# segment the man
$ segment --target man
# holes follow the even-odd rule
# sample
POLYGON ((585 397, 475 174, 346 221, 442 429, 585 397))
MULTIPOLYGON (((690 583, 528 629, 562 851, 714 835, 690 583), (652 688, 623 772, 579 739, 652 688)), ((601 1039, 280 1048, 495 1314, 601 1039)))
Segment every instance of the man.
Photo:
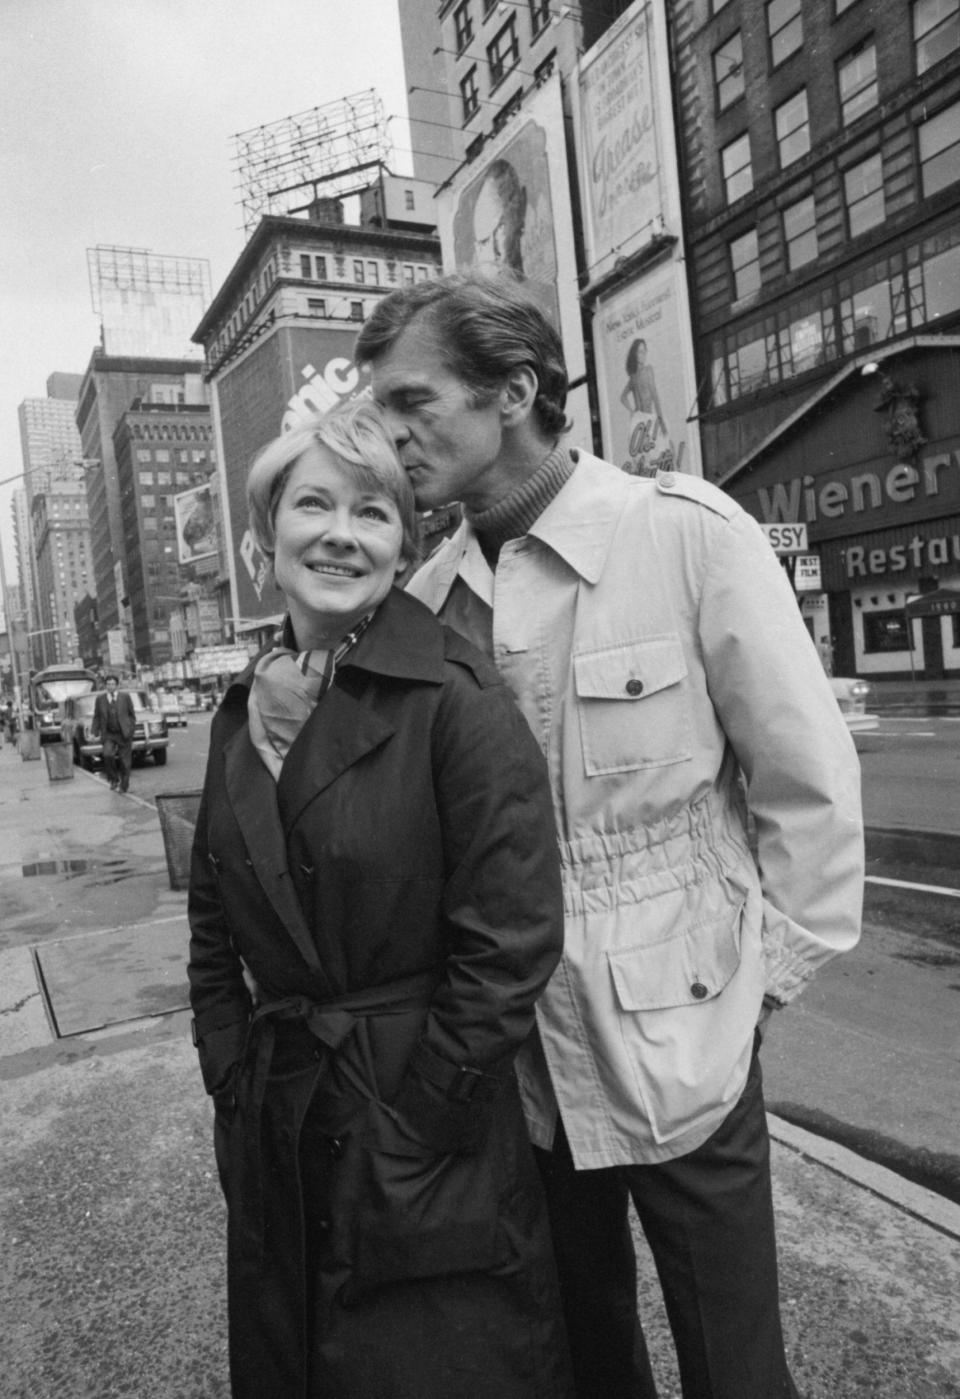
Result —
POLYGON ((119 690, 117 677, 109 674, 105 679, 105 691, 97 696, 91 728, 92 735, 101 740, 104 769, 111 789, 127 792, 129 784, 135 723, 134 707, 130 696, 126 691, 119 690))
POLYGON ((507 281, 453 277, 394 293, 379 304, 358 338, 357 361, 371 365, 373 394, 384 410, 422 510, 461 501, 466 520, 415 575, 410 590, 492 654, 548 757, 565 881, 565 954, 538 1007, 538 1036, 517 1069, 547 1191, 580 1399, 634 1399, 657 1394, 636 1316, 635 1263, 627 1215, 632 1198, 655 1258, 678 1353, 684 1399, 772 1399, 797 1395, 785 1361, 780 1321, 767 1135, 757 1048, 769 1009, 791 1001, 820 965, 858 941, 864 855, 857 757, 785 576, 757 525, 725 494, 698 479, 671 474, 640 480, 563 443, 566 378, 559 337, 521 288, 507 281), (748 811, 755 827, 756 859, 748 841, 748 811))

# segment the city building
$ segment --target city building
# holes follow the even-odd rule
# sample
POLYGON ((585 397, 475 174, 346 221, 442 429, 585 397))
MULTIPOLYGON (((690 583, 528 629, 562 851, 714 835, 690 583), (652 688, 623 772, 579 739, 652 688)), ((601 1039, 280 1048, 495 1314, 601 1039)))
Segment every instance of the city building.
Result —
POLYGON ((568 5, 556 0, 398 0, 415 174, 437 186, 443 185, 463 162, 475 159, 488 139, 499 132, 520 107, 525 95, 555 72, 569 76, 581 54, 590 49, 629 6, 629 0, 598 0, 595 4, 568 5))
POLYGON ((37 539, 34 533, 33 512, 34 501, 52 491, 63 491, 66 498, 75 495, 75 485, 83 479, 82 451, 75 416, 82 375, 56 372, 47 377, 47 397, 24 399, 18 408, 24 483, 14 514, 17 570, 24 611, 18 620, 26 637, 30 664, 37 669, 59 658, 68 642, 65 628, 71 628, 72 597, 67 580, 60 588, 60 569, 54 561, 63 548, 78 568, 67 569, 67 579, 70 572, 84 571, 81 559, 89 543, 82 543, 76 527, 76 512, 64 500, 62 513, 68 539, 58 543, 61 506, 40 506, 44 530, 45 582, 42 588, 38 577, 37 539))
POLYGON ((40 648, 43 665, 61 664, 79 658, 80 651, 74 618, 74 607, 93 590, 93 570, 85 482, 81 478, 54 480, 33 495, 30 520, 36 582, 40 648))
POLYGON ((328 409, 339 400, 353 396, 362 385, 352 358, 357 331, 378 299, 397 286, 436 276, 440 266, 439 243, 434 234, 433 192, 414 179, 381 172, 356 192, 362 223, 345 223, 345 199, 337 195, 312 198, 299 215, 267 214, 259 219, 244 249, 195 330, 195 340, 202 345, 217 437, 222 509, 231 587, 233 632, 227 640, 271 626, 279 616, 280 596, 268 581, 266 563, 247 530, 245 480, 252 459, 268 441, 306 415, 328 409))
POLYGON ((880 676, 960 674, 960 598, 926 617, 916 595, 960 585, 960 6, 957 0, 773 0, 681 0, 673 6, 676 83, 704 469, 763 522, 794 521, 807 526, 802 605, 811 633, 832 652, 836 671, 880 676))
POLYGON ((128 614, 134 665, 152 670, 184 655, 184 646, 171 635, 171 618, 189 597, 207 594, 212 608, 214 640, 220 641, 220 620, 217 602, 218 555, 215 549, 191 562, 181 562, 175 505, 180 494, 205 488, 215 472, 212 420, 207 403, 177 403, 136 396, 118 422, 113 435, 125 560, 121 614, 128 614))
MULTIPOLYGON (((134 662, 132 623, 129 602, 132 576, 142 576, 146 554, 160 569, 173 526, 173 496, 177 489, 195 485, 199 474, 206 480, 213 466, 209 408, 200 361, 110 355, 99 349, 93 352, 84 379, 77 413, 86 477, 94 577, 103 664, 119 668, 134 662), (144 506, 140 494, 154 495, 154 504, 144 506), (157 486, 156 473, 172 478, 157 486), (142 520, 150 530, 139 528, 142 520)), ((146 647, 151 625, 164 626, 155 619, 145 583, 139 649, 146 647)))

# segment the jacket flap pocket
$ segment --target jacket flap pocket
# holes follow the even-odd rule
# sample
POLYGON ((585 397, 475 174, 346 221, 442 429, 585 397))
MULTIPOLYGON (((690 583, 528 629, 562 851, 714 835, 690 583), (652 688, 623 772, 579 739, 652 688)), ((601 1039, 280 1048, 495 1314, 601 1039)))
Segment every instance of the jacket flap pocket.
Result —
POLYGON ((732 978, 740 963, 740 933, 742 905, 720 920, 700 925, 684 934, 650 945, 637 945, 608 952, 609 965, 620 1008, 625 1012, 645 1011, 700 1004, 717 996, 732 978))
POLYGON ((584 699, 630 700, 641 699, 677 683, 687 675, 687 667, 679 636, 672 634, 641 640, 636 640, 573 656, 577 697, 584 699))

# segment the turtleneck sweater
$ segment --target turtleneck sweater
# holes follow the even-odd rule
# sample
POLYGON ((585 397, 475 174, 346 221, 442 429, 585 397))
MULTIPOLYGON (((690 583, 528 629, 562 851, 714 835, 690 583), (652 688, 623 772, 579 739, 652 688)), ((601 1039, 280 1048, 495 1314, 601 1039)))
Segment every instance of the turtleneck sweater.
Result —
POLYGON ((506 497, 485 510, 477 512, 465 511, 465 517, 475 532, 483 552, 491 566, 495 568, 501 546, 509 540, 518 538, 525 534, 573 473, 576 463, 568 448, 559 442, 533 474, 506 497))

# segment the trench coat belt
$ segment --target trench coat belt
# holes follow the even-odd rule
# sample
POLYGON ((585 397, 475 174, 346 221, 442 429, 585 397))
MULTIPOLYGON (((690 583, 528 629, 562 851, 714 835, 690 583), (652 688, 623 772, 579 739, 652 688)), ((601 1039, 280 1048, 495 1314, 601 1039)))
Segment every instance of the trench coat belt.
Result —
MULTIPOLYGON (((252 1057, 253 1066, 249 1092, 249 1120, 245 1125, 245 1168, 247 1175, 244 1192, 249 1204, 245 1211, 244 1254, 259 1264, 264 1244, 263 1177, 260 1144, 260 1119, 279 1021, 300 1020, 324 1048, 313 1090, 329 1070, 338 1051, 362 1019, 411 1011, 427 1005, 442 977, 435 969, 319 1002, 300 995, 260 1003, 252 1014, 235 1083, 252 1057)), ((397 1118, 393 1109, 378 1098, 372 1076, 368 1082, 353 1067, 341 1062, 340 1068, 348 1082, 363 1097, 378 1103, 388 1115, 397 1118)))

